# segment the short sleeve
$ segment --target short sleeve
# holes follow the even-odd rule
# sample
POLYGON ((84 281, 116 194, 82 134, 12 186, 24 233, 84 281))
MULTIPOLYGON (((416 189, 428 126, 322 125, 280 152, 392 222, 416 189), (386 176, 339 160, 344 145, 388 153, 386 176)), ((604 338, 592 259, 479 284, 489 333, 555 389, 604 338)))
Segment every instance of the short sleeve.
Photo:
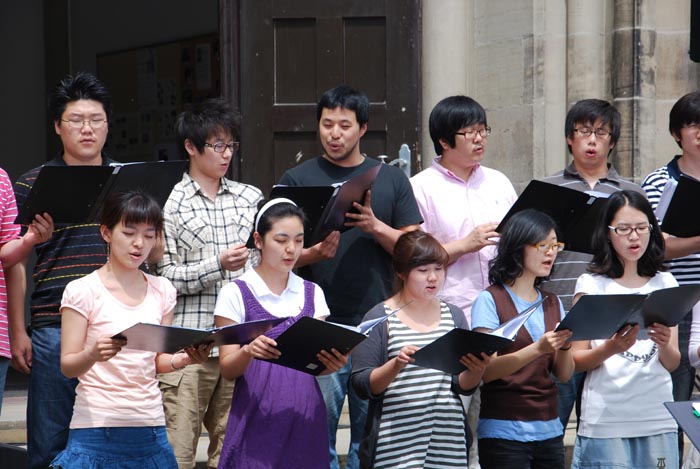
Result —
POLYGON ((177 292, 175 288, 172 284, 167 278, 163 277, 155 277, 160 279, 162 287, 163 294, 162 303, 162 311, 164 316, 174 309, 177 301, 177 292))
POLYGON ((596 284, 594 277, 591 274, 585 273, 578 277, 576 282, 576 286, 574 292, 574 296, 580 293, 589 294, 594 294, 598 292, 599 288, 596 284))
POLYGON ((66 285, 63 294, 60 308, 62 313, 64 308, 69 308, 76 311, 87 319, 89 319, 90 312, 93 311, 94 301, 94 296, 91 290, 86 283, 87 277, 84 277, 80 279, 72 281, 66 285))
POLYGON ((324 318, 330 315, 329 309, 325 300, 325 296, 322 290, 318 285, 314 284, 314 317, 319 319, 324 318))
POLYGON ((496 328, 501 324, 497 312, 494 297, 487 291, 482 291, 477 297, 474 302, 471 311, 471 319, 472 329, 484 328, 491 330, 496 328))
POLYGON ((232 282, 223 287, 219 293, 214 311, 214 315, 229 319, 238 324, 245 322, 245 308, 240 290, 237 284, 232 282))

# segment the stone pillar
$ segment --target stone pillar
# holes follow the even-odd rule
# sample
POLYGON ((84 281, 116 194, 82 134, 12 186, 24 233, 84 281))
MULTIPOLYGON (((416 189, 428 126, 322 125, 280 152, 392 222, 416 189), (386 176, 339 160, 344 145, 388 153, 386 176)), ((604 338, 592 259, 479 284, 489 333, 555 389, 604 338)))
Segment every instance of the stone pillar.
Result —
POLYGON ((473 77, 476 68, 473 39, 473 0, 424 0, 422 4, 422 110, 422 153, 419 159, 422 163, 422 168, 428 167, 436 155, 428 132, 428 118, 431 110, 439 100, 449 95, 462 94, 469 95, 474 92, 473 77))

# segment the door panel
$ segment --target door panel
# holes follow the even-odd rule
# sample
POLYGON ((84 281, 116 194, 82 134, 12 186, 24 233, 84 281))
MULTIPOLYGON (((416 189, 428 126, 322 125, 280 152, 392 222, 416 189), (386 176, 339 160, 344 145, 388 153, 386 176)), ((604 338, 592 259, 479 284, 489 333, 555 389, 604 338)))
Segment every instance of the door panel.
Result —
POLYGON ((240 104, 243 117, 241 143, 241 180, 257 185, 266 193, 285 171, 302 161, 319 155, 322 150, 317 136, 316 101, 325 90, 344 83, 364 91, 370 99, 370 117, 367 133, 361 141, 361 150, 370 156, 389 153, 390 159, 396 158, 401 143, 408 143, 415 156, 420 132, 420 0, 240 0, 240 104))

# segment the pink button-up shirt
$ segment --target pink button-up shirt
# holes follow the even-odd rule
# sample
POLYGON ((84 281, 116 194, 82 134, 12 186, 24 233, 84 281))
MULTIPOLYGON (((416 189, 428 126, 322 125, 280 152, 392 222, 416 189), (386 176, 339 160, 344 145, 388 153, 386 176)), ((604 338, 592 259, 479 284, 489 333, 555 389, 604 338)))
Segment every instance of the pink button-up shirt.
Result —
MULTIPOLYGON (((517 198, 516 192, 507 177, 502 172, 479 165, 473 171, 467 182, 442 166, 438 157, 431 166, 410 179, 417 202, 424 221, 422 229, 431 234, 442 244, 465 237, 477 226, 489 222, 500 222, 517 198)), ((463 255, 448 267, 445 283, 440 293, 441 298, 462 308, 470 324, 470 309, 475 298, 488 284, 488 263, 496 254, 495 246, 488 246, 476 252, 463 255)))

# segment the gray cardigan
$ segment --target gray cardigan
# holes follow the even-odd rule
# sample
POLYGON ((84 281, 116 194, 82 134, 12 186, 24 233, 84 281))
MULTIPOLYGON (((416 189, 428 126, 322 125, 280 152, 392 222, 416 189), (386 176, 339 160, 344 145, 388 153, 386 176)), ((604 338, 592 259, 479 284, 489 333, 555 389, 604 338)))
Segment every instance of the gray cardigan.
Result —
MULTIPOLYGON (((374 327, 368 338, 359 344, 352 353, 352 365, 351 384, 360 398, 369 400, 368 413, 363 437, 360 446, 359 455, 362 468, 371 468, 373 465, 382 410, 384 394, 373 395, 370 386, 370 373, 376 368, 388 362, 388 339, 387 322, 385 321, 374 327)), ((462 310, 456 306, 448 303, 449 309, 456 327, 468 330, 468 324, 462 310)), ((379 318, 386 314, 383 302, 374 306, 364 317, 363 321, 379 318)), ((470 395, 477 389, 464 390, 460 388, 457 375, 452 375, 452 391, 457 394, 470 395)), ((472 434, 467 427, 467 447, 471 446, 472 434)))

